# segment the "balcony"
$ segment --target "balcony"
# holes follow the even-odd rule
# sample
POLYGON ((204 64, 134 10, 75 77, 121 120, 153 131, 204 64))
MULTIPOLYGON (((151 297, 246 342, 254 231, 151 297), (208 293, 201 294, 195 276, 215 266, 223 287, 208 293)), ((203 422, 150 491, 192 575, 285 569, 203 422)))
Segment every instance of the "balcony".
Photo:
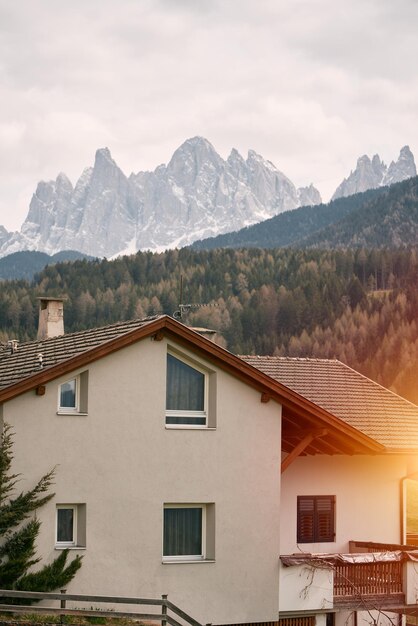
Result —
POLYGON ((417 610, 418 568, 418 552, 416 547, 410 546, 375 544, 367 542, 350 542, 350 550, 355 549, 356 553, 338 554, 300 554, 281 556, 280 589, 280 602, 281 612, 305 611, 318 610, 324 611, 345 609, 360 610, 379 607, 388 611, 407 614, 417 610))
POLYGON ((383 606, 392 605, 401 606, 405 604, 405 595, 403 591, 403 564, 401 560, 388 561, 361 563, 363 562, 347 563, 334 562, 333 566, 334 570, 333 591, 334 607, 351 607, 355 604, 361 603, 365 606, 383 606))

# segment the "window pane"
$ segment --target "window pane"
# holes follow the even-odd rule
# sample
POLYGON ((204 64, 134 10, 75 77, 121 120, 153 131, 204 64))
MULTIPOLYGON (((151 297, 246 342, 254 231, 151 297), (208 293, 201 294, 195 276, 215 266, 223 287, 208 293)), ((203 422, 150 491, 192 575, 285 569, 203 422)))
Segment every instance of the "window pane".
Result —
POLYGON ((198 556, 202 555, 202 507, 190 508, 168 508, 164 509, 164 543, 163 552, 164 556, 198 556))
POLYGON ((61 508, 57 510, 57 542, 73 542, 74 515, 74 511, 71 507, 67 509, 61 508))
POLYGON ((172 416, 166 415, 166 424, 171 425, 199 425, 206 426, 206 417, 198 417, 172 416))
POLYGON ((204 386, 205 378, 204 374, 169 354, 167 356, 167 388, 166 409, 171 410, 204 411, 204 386))
POLYGON ((61 385, 60 390, 60 407, 69 408, 76 408, 76 379, 67 382, 61 385))

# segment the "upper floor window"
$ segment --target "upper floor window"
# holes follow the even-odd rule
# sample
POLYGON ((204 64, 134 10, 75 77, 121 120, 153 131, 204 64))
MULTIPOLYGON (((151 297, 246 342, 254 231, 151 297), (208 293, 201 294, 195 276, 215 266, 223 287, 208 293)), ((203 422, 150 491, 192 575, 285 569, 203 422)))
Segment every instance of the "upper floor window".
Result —
POLYGON ((335 496, 298 496, 297 501, 297 543, 310 543, 331 542, 335 542, 335 496))
POLYGON ((78 411, 78 379, 74 378, 60 385, 59 390, 59 409, 69 409, 74 411, 78 411))
POLYGON ((70 413, 87 414, 88 376, 88 370, 59 385, 58 392, 58 413, 70 413))
POLYGON ((177 425, 195 427, 203 427, 207 426, 208 401, 208 375, 205 371, 178 358, 169 353, 167 356, 167 377, 166 400, 166 425, 177 425))

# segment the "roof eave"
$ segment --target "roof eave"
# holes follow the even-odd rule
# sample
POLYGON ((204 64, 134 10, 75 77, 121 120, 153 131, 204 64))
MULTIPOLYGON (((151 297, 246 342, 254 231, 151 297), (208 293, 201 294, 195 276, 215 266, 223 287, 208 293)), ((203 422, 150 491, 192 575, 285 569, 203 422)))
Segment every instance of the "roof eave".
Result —
POLYGON ((305 416, 318 421, 320 426, 338 430, 355 442, 366 451, 373 453, 383 453, 387 451, 384 446, 284 385, 270 377, 222 347, 168 316, 162 316, 133 330, 101 344, 27 377, 14 384, 7 387, 0 391, 0 402, 5 402, 76 369, 83 367, 105 356, 153 335, 161 331, 194 350, 210 356, 217 365, 245 382, 262 393, 267 393, 271 399, 294 411, 303 412, 305 416))

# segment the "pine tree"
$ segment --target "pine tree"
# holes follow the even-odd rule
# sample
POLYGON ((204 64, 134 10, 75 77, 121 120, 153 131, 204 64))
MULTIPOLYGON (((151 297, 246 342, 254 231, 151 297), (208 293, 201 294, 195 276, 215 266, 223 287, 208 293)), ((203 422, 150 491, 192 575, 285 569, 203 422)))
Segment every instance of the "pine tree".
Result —
POLYGON ((1 436, 0 459, 0 586, 4 589, 31 591, 51 591, 66 585, 70 581, 81 566, 81 557, 77 556, 67 565, 68 550, 64 550, 52 563, 35 571, 31 570, 40 560, 36 555, 35 542, 40 529, 40 521, 34 517, 27 521, 30 515, 49 501, 55 495, 48 492, 54 478, 55 468, 43 476, 31 490, 15 495, 16 485, 19 479, 19 474, 13 474, 11 470, 13 456, 12 452, 13 440, 11 427, 5 423, 1 436))

